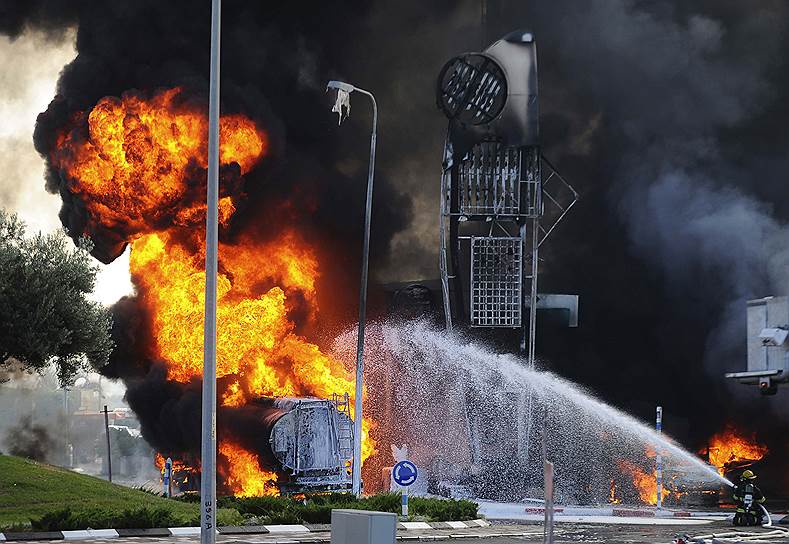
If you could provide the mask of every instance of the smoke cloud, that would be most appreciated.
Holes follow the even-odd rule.
[[[44,426],[33,422],[32,415],[28,414],[20,418],[16,424],[7,430],[5,438],[5,442],[8,448],[8,452],[13,455],[31,459],[38,461],[48,461],[53,449],[55,445],[55,440],[51,437],[48,429]]]
[[[582,327],[576,331],[546,333],[540,346],[550,363],[647,419],[659,403],[671,414],[688,414],[683,438],[692,446],[701,445],[705,437],[731,418],[768,434],[776,429],[762,414],[782,412],[787,400],[755,398],[756,392],[722,379],[725,372],[745,369],[745,299],[787,293],[787,208],[780,194],[787,166],[781,150],[787,138],[779,128],[761,125],[765,118],[786,113],[778,97],[787,83],[777,57],[784,46],[782,25],[786,5],[773,2],[747,6],[728,2],[635,2],[622,0],[590,2],[580,6],[569,2],[535,3],[502,2],[496,25],[504,31],[504,17],[527,21],[537,36],[540,49],[541,101],[546,152],[583,193],[583,201],[549,244],[544,289],[579,290],[583,304]]]
[[[655,403],[666,407],[666,427],[693,448],[732,418],[773,434],[776,425],[762,415],[783,411],[787,398],[757,399],[755,391],[723,380],[722,373],[745,368],[745,299],[786,292],[788,201],[785,197],[787,101],[787,9],[784,2],[592,0],[588,2],[487,0],[487,27],[481,27],[479,2],[301,2],[258,6],[230,0],[224,3],[223,70],[223,112],[243,111],[271,131],[273,159],[247,176],[248,201],[230,232],[271,232],[284,220],[295,222],[334,259],[322,280],[343,302],[330,305],[338,315],[352,316],[357,264],[370,117],[365,104],[354,96],[352,118],[338,130],[322,82],[339,77],[376,92],[382,112],[373,225],[373,274],[389,280],[436,276],[438,178],[446,120],[435,110],[433,84],[442,62],[516,28],[529,28],[538,39],[544,152],[584,196],[546,246],[541,292],[578,292],[582,301],[581,327],[574,330],[541,329],[538,348],[548,366],[644,419],[653,417]],[[102,96],[118,96],[125,91],[184,85],[205,97],[208,60],[208,7],[182,1],[117,3],[36,1],[19,3],[0,1],[0,31],[14,38],[32,27],[55,33],[76,23],[79,56],[62,72],[57,97],[39,120],[34,142],[43,155],[51,149],[54,131],[72,112],[90,109]],[[58,172],[48,172],[47,188],[65,197],[60,219],[77,235],[85,224],[84,210],[65,192]],[[136,338],[129,337],[113,368],[128,379],[144,380],[155,368],[133,357]],[[131,299],[115,307],[122,323]],[[289,216],[271,212],[289,201]]]

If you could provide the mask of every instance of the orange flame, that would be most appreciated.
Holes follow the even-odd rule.
[[[151,357],[166,363],[169,379],[185,383],[203,375],[204,231],[188,228],[204,221],[207,124],[204,112],[188,102],[179,87],[154,94],[149,100],[133,93],[101,99],[88,115],[78,114],[69,128],[60,133],[51,163],[67,176],[70,190],[82,198],[94,223],[113,230],[118,226],[131,244],[130,270],[140,303],[146,308],[152,332]],[[353,378],[340,361],[323,353],[320,348],[295,332],[294,314],[315,318],[318,309],[316,291],[319,268],[315,251],[296,231],[286,230],[272,240],[258,241],[246,236],[220,245],[217,284],[217,375],[227,386],[217,394],[223,406],[240,406],[257,397],[313,396],[323,398],[354,392]],[[220,164],[230,166],[220,189],[219,213],[221,223],[227,226],[236,208],[235,198],[241,194],[239,179],[268,153],[268,135],[244,115],[227,115],[220,118]],[[220,431],[219,453],[227,460],[226,484],[238,495],[271,494],[277,477],[261,470],[257,455],[223,439]],[[367,438],[373,422],[364,420],[363,459],[376,452],[373,440]]]
[[[768,448],[757,441],[754,433],[748,438],[729,423],[723,431],[713,436],[709,441],[708,448],[700,450],[700,454],[708,453],[710,463],[718,468],[719,473],[723,475],[727,467],[733,464],[761,460],[768,451]]]
[[[635,464],[625,460],[620,460],[618,463],[620,470],[630,476],[633,485],[638,494],[639,499],[644,503],[650,505],[657,505],[657,481],[655,472],[649,473],[645,471]],[[663,501],[672,493],[664,486],[661,492]]]
[[[197,472],[199,469],[190,466],[178,460],[174,459],[172,461],[172,469],[173,473],[180,472]],[[162,454],[157,452],[154,459],[155,465],[159,470],[163,475],[166,462],[165,458]]]
[[[133,93],[124,94],[121,98],[103,97],[85,118],[84,114],[75,115],[74,127],[59,134],[52,163],[67,174],[71,192],[81,195],[93,219],[108,228],[128,224],[136,231],[148,231],[151,225],[172,215],[177,224],[186,224],[203,217],[197,212],[206,210],[202,191],[195,191],[194,179],[203,176],[207,163],[207,121],[203,111],[196,106],[183,101],[181,88],[174,88],[156,94],[148,101]],[[220,118],[220,164],[238,164],[242,175],[251,169],[266,153],[268,146],[267,136],[249,119],[241,115],[228,115]],[[235,208],[228,197],[221,206],[221,215],[226,223]],[[85,121],[87,125],[87,138],[84,133]]]
[[[615,480],[611,478],[610,484],[610,488],[608,500],[609,504],[618,504],[622,501],[616,496],[616,487]]]
[[[277,495],[279,492],[276,486],[277,477],[276,473],[261,470],[258,460],[256,455],[224,440],[219,446],[219,454],[226,458],[229,473],[226,475],[225,482],[233,490],[236,497],[243,497]]]
[[[279,397],[311,395],[325,398],[353,391],[353,381],[340,362],[322,353],[318,347],[294,333],[295,325],[287,315],[292,306],[287,293],[301,293],[300,302],[314,303],[314,283],[317,272],[317,262],[313,254],[294,233],[286,233],[276,241],[260,244],[250,241],[241,246],[220,244],[221,271],[218,276],[217,343],[217,376],[221,378],[230,375],[238,377],[223,399],[238,405],[243,399],[255,396]],[[164,233],[145,234],[133,242],[130,263],[133,280],[140,288],[139,296],[150,311],[156,344],[156,354],[166,361],[169,379],[185,382],[202,375],[204,277],[202,249],[193,253]]]

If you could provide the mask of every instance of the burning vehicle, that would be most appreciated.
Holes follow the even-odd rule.
[[[729,424],[724,430],[712,436],[705,447],[696,452],[702,458],[721,475],[733,481],[737,479],[742,471],[763,459],[768,452],[768,448],[757,441],[755,435],[749,435]],[[668,467],[663,473],[662,503],[667,506],[700,507],[726,506],[731,504],[731,491],[726,485],[711,483],[708,478],[699,477],[699,473],[679,467]],[[620,460],[617,464],[621,475],[611,480],[609,503],[616,504],[623,502],[638,502],[648,505],[657,505],[657,483],[655,471],[627,460]],[[654,458],[654,453],[647,452],[646,458]]]
[[[349,470],[353,452],[353,422],[349,415],[349,398],[347,394],[340,398],[336,397],[332,400],[312,399],[278,399],[274,405],[284,413],[272,427],[270,441],[272,452],[289,476],[288,481],[280,489],[296,491],[312,490],[331,491],[345,491],[351,488],[351,480]]]
[[[118,97],[103,97],[89,110],[53,119],[47,150],[51,175],[60,183],[65,206],[61,216],[73,232],[88,236],[94,241],[93,256],[108,264],[127,250],[135,295],[121,299],[113,308],[116,349],[105,374],[125,381],[129,404],[141,420],[143,437],[163,456],[175,461],[175,482],[192,489],[199,469],[199,381],[202,372],[204,256],[203,229],[198,227],[205,221],[205,185],[207,122],[200,96],[180,86],[151,92],[129,91]],[[250,496],[303,488],[346,490],[353,437],[350,429],[353,381],[343,364],[304,336],[318,314],[317,284],[320,274],[317,249],[299,232],[291,227],[260,235],[257,231],[233,232],[232,218],[247,199],[246,175],[266,162],[271,146],[269,132],[246,114],[232,113],[221,116],[221,173],[218,299],[218,468],[221,492]],[[365,438],[364,458],[372,454],[375,445]],[[362,426],[366,435],[373,423],[367,419]],[[59,112],[55,105],[41,117]]]

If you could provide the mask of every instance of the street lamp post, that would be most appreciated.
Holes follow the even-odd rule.
[[[363,386],[363,358],[369,259],[370,231],[375,161],[378,113],[376,101],[372,93],[344,82],[336,81],[329,81],[327,88],[336,89],[338,93],[337,100],[333,109],[339,114],[341,124],[343,117],[343,106],[350,112],[349,94],[355,91],[369,97],[371,101],[373,110],[373,120],[370,147],[370,154],[366,200],[364,238],[363,244],[357,345],[354,414],[354,447],[352,467],[352,491],[357,497],[361,495],[361,472],[362,456],[361,451],[363,410],[362,406]]]
[[[201,506],[201,544],[215,544],[216,536],[216,335],[218,236],[218,181],[219,159],[219,95],[221,0],[212,0],[211,25],[209,111],[207,189],[205,282],[204,345],[204,358],[202,398],[201,488],[200,492]]]

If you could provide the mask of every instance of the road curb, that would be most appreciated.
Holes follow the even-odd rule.
[[[176,527],[170,528],[136,529],[91,529],[68,531],[40,532],[16,532],[0,533],[0,541],[11,541],[80,540],[124,538],[171,537],[196,536],[200,534],[200,527]],[[218,527],[217,534],[224,535],[265,534],[286,534],[330,532],[330,524],[298,524],[296,525],[274,525],[236,526]],[[490,523],[483,519],[466,521],[430,522],[398,522],[397,527],[398,531],[415,531],[457,529],[472,529],[490,527]]]

